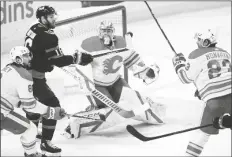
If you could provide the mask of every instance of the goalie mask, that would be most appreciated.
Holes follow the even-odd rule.
[[[198,47],[208,47],[214,44],[217,44],[216,38],[215,34],[210,30],[212,29],[208,29],[205,31],[197,32],[194,37],[195,41],[196,40]]]
[[[12,62],[22,66],[27,69],[29,69],[31,66],[31,62],[33,57],[32,53],[28,50],[29,49],[23,46],[17,46],[13,48],[12,48],[10,52],[10,57],[12,61]]]
[[[114,35],[115,29],[112,23],[110,21],[109,23],[102,21],[104,22],[101,22],[99,29],[99,38],[103,41],[104,45],[108,46],[112,46],[114,41],[115,41],[115,37]]]

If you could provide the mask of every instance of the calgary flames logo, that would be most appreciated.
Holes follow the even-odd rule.
[[[106,76],[107,75],[111,73],[115,73],[120,69],[121,65],[120,63],[124,60],[123,59],[121,56],[114,56],[114,57],[107,59],[103,62],[104,69],[103,72]]]

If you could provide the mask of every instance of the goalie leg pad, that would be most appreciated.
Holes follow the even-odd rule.
[[[156,103],[149,98],[147,97],[142,97],[138,91],[135,91],[130,88],[124,87],[122,89],[121,97],[118,105],[126,110],[131,110],[135,111],[136,116],[133,119],[141,121],[152,124],[162,124],[165,122],[163,121],[165,114],[166,108],[164,105],[157,103]],[[141,106],[144,106],[145,111],[141,109]],[[140,108],[141,112],[137,111],[137,108]]]
[[[125,119],[108,107],[107,108],[103,108],[98,110],[89,111],[82,113],[81,114],[81,115],[85,114],[86,115],[99,115],[97,114],[105,115],[106,119],[106,121],[100,121],[82,118],[75,117],[71,117],[70,120],[69,124],[70,130],[69,128],[70,134],[69,132],[67,136],[67,131],[66,131],[61,135],[63,135],[68,138],[78,138],[82,136],[93,132],[97,132],[97,131],[106,129],[116,125],[117,124],[118,124],[125,120]],[[94,118],[96,117],[88,116]]]

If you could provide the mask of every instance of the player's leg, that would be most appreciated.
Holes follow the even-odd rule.
[[[118,114],[108,107],[106,105],[96,98],[92,96],[88,96],[90,102],[92,106],[97,106],[97,109],[96,107],[88,107],[86,111],[85,112],[81,112],[81,115],[83,114],[90,115],[102,114],[103,115],[106,117],[106,121],[104,122],[102,122],[91,120],[80,118],[74,117],[70,118],[70,122],[65,131],[63,134],[65,136],[69,138],[73,137],[78,138],[82,135],[93,132],[105,129],[113,126],[120,123],[120,122],[125,120],[125,119],[118,115]],[[98,85],[96,85],[95,88],[99,91],[105,95],[110,99],[113,100],[113,99],[109,91],[112,87],[110,86],[106,87]],[[80,114],[77,113],[77,115],[80,115]]]
[[[10,114],[4,115],[5,114],[1,113],[1,129],[4,129],[16,135],[21,135],[20,139],[25,153],[23,154],[27,157],[33,156],[34,157],[38,157],[42,155],[38,153],[37,154],[36,141],[37,129],[34,123],[29,121],[27,118],[13,111],[12,111],[8,113]]]
[[[33,88],[34,96],[42,103],[47,106],[54,107],[59,107],[60,105],[58,98],[55,95],[47,84],[45,79],[33,79],[34,85],[33,83]],[[53,137],[57,122],[57,120],[49,119],[47,119],[43,117],[42,120],[42,134],[41,145],[40,147],[44,154],[45,153],[51,153],[59,155],[59,154],[61,151],[61,149],[55,146],[51,143],[51,141]]]
[[[38,126],[41,116],[40,114],[27,112],[25,111],[26,113],[26,117],[31,121],[38,127]]]
[[[163,124],[163,118],[164,116],[162,115],[164,112],[163,113],[164,108],[163,105],[153,102],[150,98],[141,96],[139,92],[132,89],[130,87],[126,81],[122,78],[120,78],[111,88],[110,90],[109,90],[112,96],[114,101],[120,103],[118,104],[122,107],[129,109],[139,108],[140,106],[146,104],[144,103],[148,103],[151,107],[150,109],[146,111],[141,113],[140,115],[136,115],[136,117],[134,117],[134,119],[148,123],[155,124]],[[161,110],[162,112],[162,114],[161,115]]]
[[[209,124],[212,124],[212,122],[214,118],[222,116],[225,113],[231,113],[231,103],[231,94],[224,96],[215,98],[208,100],[204,109],[203,114],[201,120],[201,126]],[[194,134],[192,141],[191,139],[187,147],[186,154],[186,155],[191,156],[200,156],[203,150],[205,145],[209,139],[210,135],[217,135],[219,132],[220,131],[212,126],[204,128],[203,128],[195,132],[195,136]]]

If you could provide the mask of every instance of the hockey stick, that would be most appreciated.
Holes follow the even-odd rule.
[[[80,118],[93,120],[100,121],[105,121],[106,119],[104,115],[103,114],[99,114],[99,117],[100,119],[93,118],[84,116],[80,116],[76,114],[66,114],[67,117],[75,117]]]
[[[103,53],[97,54],[92,56],[94,57],[92,58],[96,58],[100,57],[111,54],[115,53],[119,53],[128,51],[130,49],[126,48],[121,48],[123,49],[114,50]]]
[[[118,104],[114,102],[106,96],[96,89],[92,89],[89,85],[88,82],[89,82],[94,85],[94,82],[93,82],[82,72],[74,65],[75,66],[68,66],[71,67],[75,67],[76,70],[86,81],[87,82],[86,85],[91,94],[102,102],[106,105],[112,109],[120,115],[125,118],[131,118],[136,116],[134,115],[138,115],[141,112],[148,110],[151,107],[147,104],[145,104],[140,107],[140,108],[135,111],[136,110],[131,110],[129,111],[125,110],[118,106]],[[65,68],[61,68],[63,71],[72,77],[76,80],[79,81],[78,77],[76,76],[72,73],[66,69]]]
[[[129,32],[125,34],[125,38],[127,47],[116,50],[112,50],[105,52],[101,53],[103,52],[99,52],[99,54],[97,54],[93,55],[93,58],[96,58],[111,54],[116,53],[120,53],[128,51],[131,47],[130,47],[132,42],[132,38],[133,34],[130,32]]]
[[[156,22],[158,26],[165,38],[171,48],[175,55],[177,54],[174,48],[167,37],[160,25],[152,10],[147,2],[148,1],[144,1],[148,8],[151,14]]]
[[[190,131],[195,130],[202,128],[208,127],[214,125],[212,124],[209,124],[201,126],[191,128],[184,130],[179,131],[166,134],[158,136],[152,137],[147,137],[143,135],[139,132],[132,126],[131,125],[127,125],[126,130],[127,128],[127,131],[135,137],[142,141],[146,142],[147,141],[153,140],[165,137],[174,135]]]

